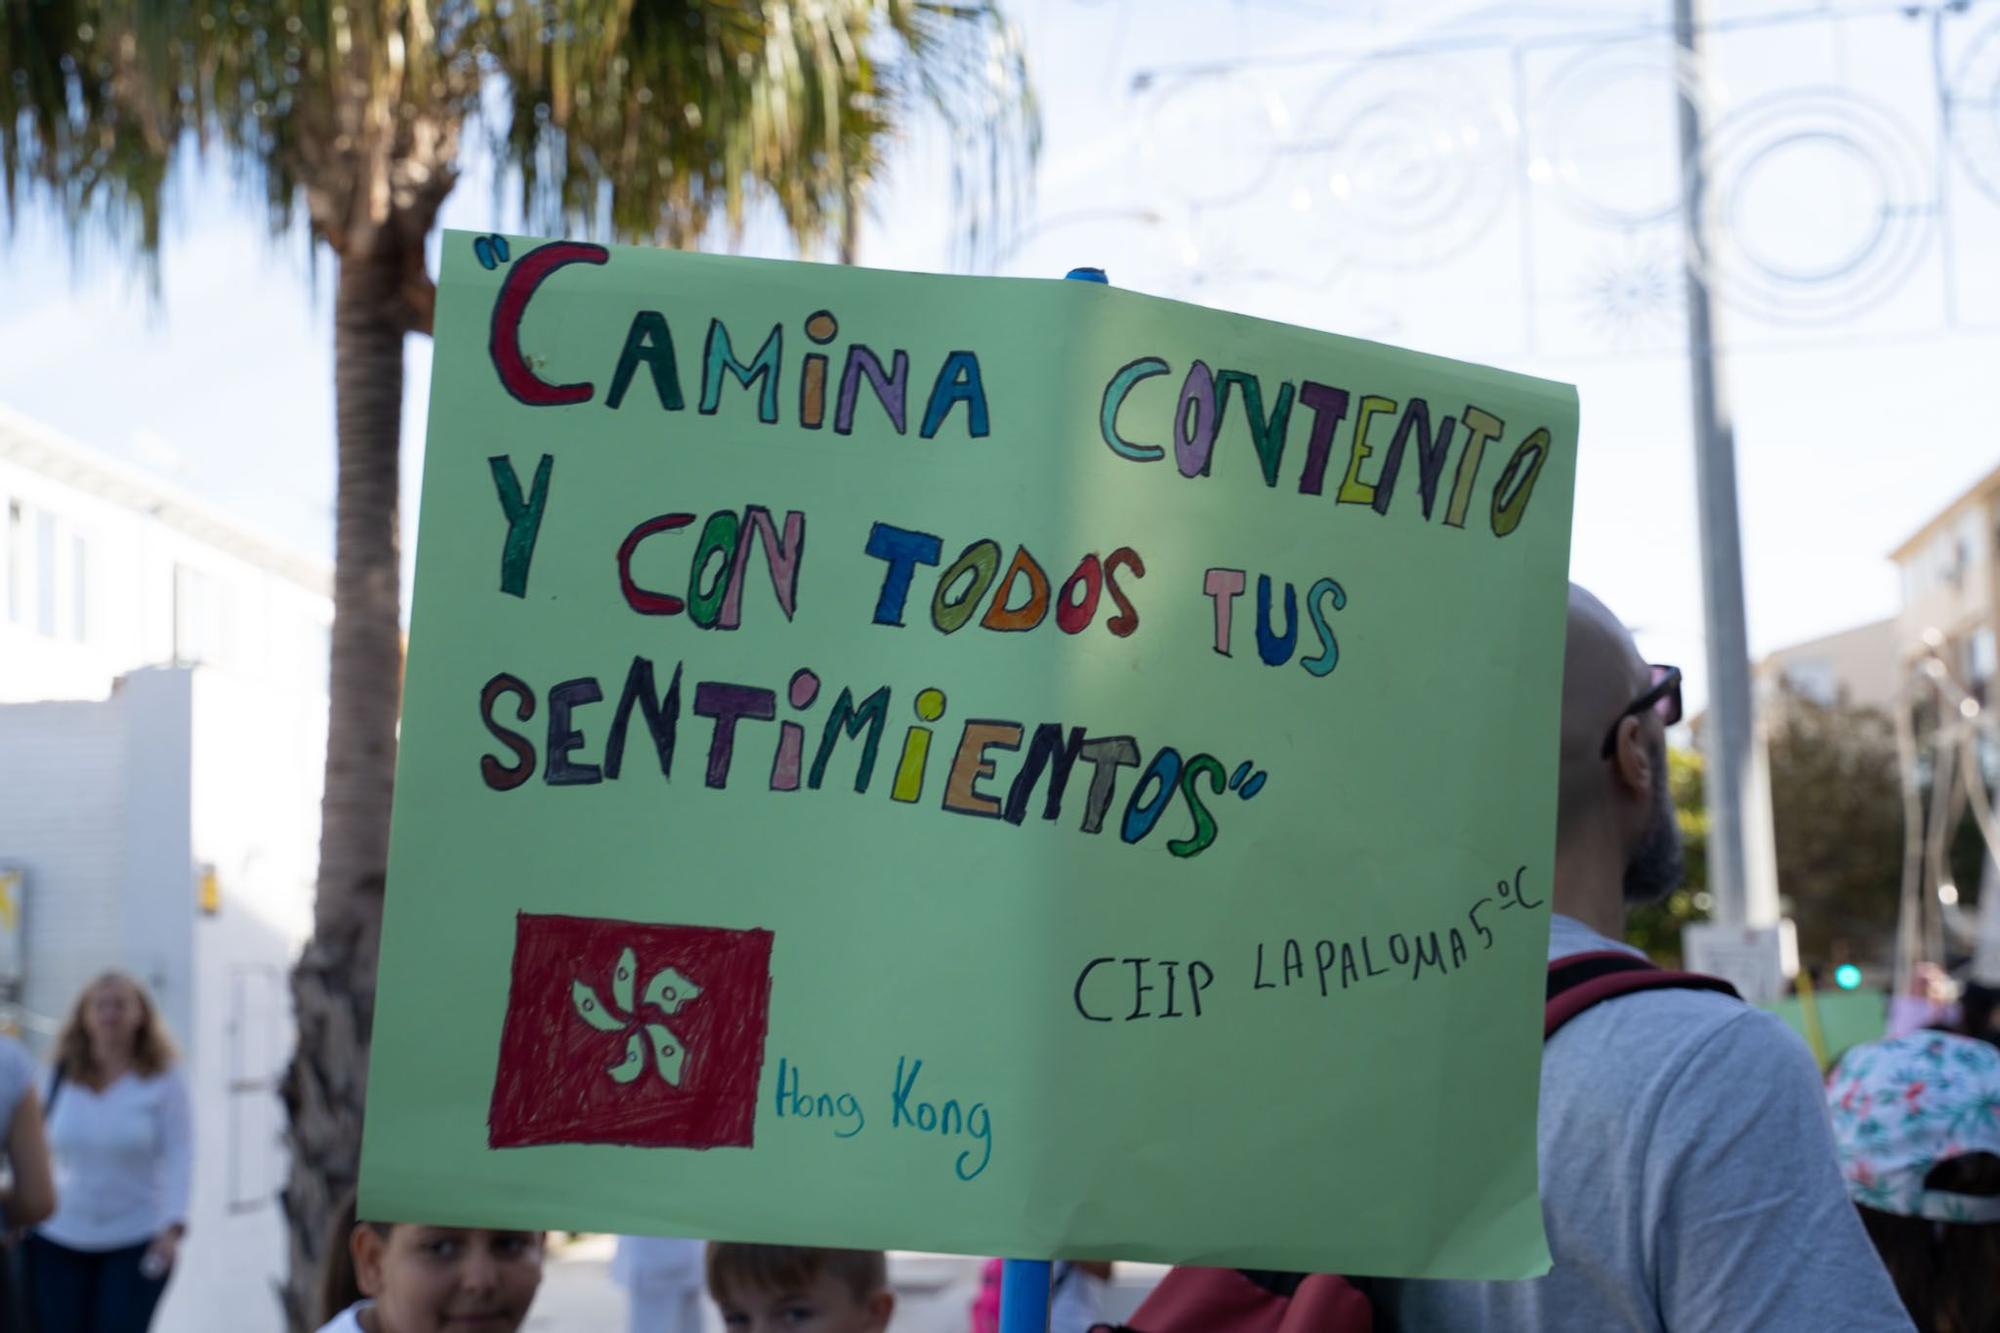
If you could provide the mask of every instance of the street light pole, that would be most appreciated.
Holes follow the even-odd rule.
[[[1684,268],[1709,697],[1704,736],[1708,874],[1714,919],[1726,925],[1772,925],[1778,918],[1775,885],[1768,874],[1753,874],[1752,836],[1767,810],[1754,779],[1755,724],[1749,667],[1733,433],[1717,349],[1717,320],[1705,260],[1713,252],[1705,231],[1703,142],[1698,0],[1673,0],[1678,63],[1675,82],[1682,171],[1682,210],[1686,230]]]

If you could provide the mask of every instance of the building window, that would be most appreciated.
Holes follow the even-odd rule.
[[[7,502],[4,552],[6,559],[5,595],[7,620],[54,639],[63,629],[80,642],[87,632],[87,557],[84,539],[54,513],[19,500]]]
[[[1832,662],[1825,659],[1807,659],[1785,665],[1784,674],[1788,686],[1798,696],[1824,706],[1831,706],[1837,702],[1838,684]]]
[[[54,516],[46,511],[38,511],[35,516],[36,630],[46,637],[55,637],[57,608],[56,527]]]
[[[290,613],[271,618],[273,670],[293,680],[301,689],[322,694],[326,693],[329,664],[329,634],[327,625],[302,614]]]
[[[1940,564],[1940,580],[1956,590],[1962,589],[1969,558],[1967,545],[1962,536],[1939,539],[1937,558]]]
[[[310,659],[308,669],[303,678],[317,693],[326,694],[329,690],[330,650],[330,627],[324,624],[316,623],[310,627],[308,638]]]
[[[6,543],[8,560],[7,577],[7,600],[9,621],[17,624],[25,622],[27,614],[27,578],[29,555],[26,514],[21,501],[11,499],[8,505]]]
[[[71,610],[70,629],[72,638],[79,643],[88,640],[90,628],[89,601],[89,565],[88,544],[82,535],[73,535],[71,543]]]
[[[183,565],[176,565],[174,589],[174,661],[179,664],[220,664],[229,661],[231,627],[226,589],[220,581],[202,572]]]
[[[283,1184],[287,1161],[279,1092],[290,1045],[290,999],[281,969],[254,965],[234,968],[230,977],[228,1102],[229,1142],[226,1169],[227,1209],[232,1214],[255,1212],[273,1204]]]

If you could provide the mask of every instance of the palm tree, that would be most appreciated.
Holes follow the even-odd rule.
[[[928,114],[951,136],[961,234],[975,248],[1016,213],[1038,139],[1021,53],[991,0],[8,0],[0,6],[0,165],[10,225],[22,197],[52,205],[74,229],[95,228],[150,266],[160,255],[163,186],[188,155],[216,152],[262,193],[275,234],[289,233],[299,216],[333,255],[337,452],[335,582],[328,739],[314,933],[293,975],[299,1045],[285,1082],[293,1166],[282,1200],[292,1235],[287,1317],[305,1326],[327,1218],[355,1175],[373,1004],[401,673],[398,464],[404,335],[429,332],[435,295],[423,249],[473,136],[519,180],[521,209],[531,229],[689,244],[760,209],[776,213],[805,252],[832,240],[850,258],[857,215],[896,132]]]

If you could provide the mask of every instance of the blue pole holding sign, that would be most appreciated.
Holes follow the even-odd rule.
[[[1000,1309],[1000,1333],[1048,1333],[1050,1315],[1052,1266],[1048,1260],[1003,1260]],[[1064,276],[1070,280],[1109,284],[1104,271],[1093,267],[1077,267]]]
[[[1003,1261],[1000,1310],[1000,1333],[1048,1333],[1050,1314],[1051,1280],[1051,1262],[1043,1260],[1010,1260]]]

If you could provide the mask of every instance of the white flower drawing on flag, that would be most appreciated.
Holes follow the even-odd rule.
[[[579,978],[571,982],[571,999],[579,1018],[597,1031],[626,1035],[624,1057],[605,1071],[611,1079],[622,1085],[636,1081],[645,1070],[649,1050],[654,1070],[665,1083],[679,1088],[687,1052],[683,1041],[663,1023],[642,1020],[642,1009],[649,1006],[669,1018],[702,993],[695,983],[670,966],[654,974],[639,997],[639,1009],[635,1009],[633,1000],[638,971],[636,953],[629,947],[622,951],[610,981],[612,1005],[606,1005],[591,986]]]

